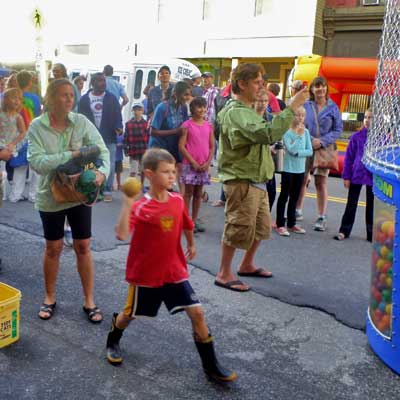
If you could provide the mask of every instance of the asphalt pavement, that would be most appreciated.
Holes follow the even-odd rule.
[[[244,279],[252,285],[253,290],[265,296],[272,297],[291,304],[323,310],[348,326],[358,329],[365,329],[365,311],[368,305],[369,291],[371,244],[366,241],[364,218],[365,207],[359,207],[353,232],[351,238],[341,242],[333,240],[333,236],[337,233],[345,205],[346,191],[343,187],[341,179],[329,177],[329,192],[331,199],[328,209],[328,227],[326,232],[314,232],[312,228],[316,213],[314,183],[310,184],[304,208],[304,220],[302,224],[307,231],[306,235],[293,234],[289,237],[281,237],[273,231],[271,240],[262,242],[256,258],[257,265],[273,270],[274,278],[270,280],[251,278]],[[208,189],[210,201],[202,206],[201,216],[207,229],[207,233],[195,235],[199,254],[193,262],[194,265],[215,275],[218,271],[220,252],[220,242],[224,221],[224,209],[212,207],[211,202],[219,197],[220,184],[214,182]],[[121,204],[121,194],[117,192],[112,203],[99,203],[93,209],[93,237],[92,246],[93,250],[103,252],[116,248],[122,243],[117,241],[113,232]],[[34,211],[32,203],[24,202],[13,204],[6,201],[0,212],[0,223],[40,236],[42,235],[42,227],[38,213]],[[234,260],[235,265],[239,264],[242,252],[238,251]],[[275,204],[271,214],[275,215]],[[276,181],[279,187],[279,174]]]
[[[40,220],[31,203],[5,204],[0,211],[0,255],[4,262],[0,280],[22,291],[19,341],[0,350],[0,398],[29,399],[268,399],[400,399],[400,378],[384,365],[370,350],[363,330],[369,290],[370,268],[370,244],[366,243],[361,206],[352,238],[339,243],[331,238],[337,231],[344,205],[340,200],[346,194],[339,179],[329,178],[330,195],[337,197],[329,203],[329,223],[327,232],[318,233],[311,230],[315,212],[315,199],[307,198],[304,224],[308,234],[283,238],[274,233],[271,240],[263,243],[257,256],[258,265],[269,268],[275,273],[272,279],[245,279],[254,289],[247,293],[236,293],[216,287],[213,282],[219,263],[221,234],[223,223],[223,209],[204,204],[201,214],[207,228],[207,233],[197,235],[198,256],[190,267],[191,281],[205,308],[208,323],[216,339],[217,351],[223,364],[236,370],[239,376],[238,382],[226,385],[217,384],[204,376],[192,339],[190,324],[184,313],[170,317],[163,308],[158,317],[133,322],[124,335],[121,342],[126,361],[118,369],[106,363],[104,345],[112,313],[122,307],[126,291],[124,271],[128,245],[114,240],[113,229],[119,210],[120,194],[116,195],[113,202],[95,205],[93,212],[93,252],[96,268],[96,302],[104,312],[105,322],[99,325],[89,324],[82,310],[81,289],[72,250],[65,248],[58,283],[56,315],[49,321],[42,321],[36,315],[43,296],[42,257],[44,246]],[[210,201],[218,197],[219,184],[209,187]]]

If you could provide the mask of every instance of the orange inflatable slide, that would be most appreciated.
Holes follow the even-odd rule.
[[[346,58],[326,57],[315,55],[298,57],[297,63],[294,71],[293,80],[301,80],[310,84],[313,79],[318,76],[322,76],[326,78],[328,82],[330,96],[332,100],[336,102],[341,111],[345,110],[350,94],[357,94],[372,95],[374,88],[375,76],[377,71],[378,63],[378,59],[366,58]]]

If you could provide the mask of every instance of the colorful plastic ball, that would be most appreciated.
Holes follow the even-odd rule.
[[[376,298],[371,298],[370,303],[370,308],[373,310],[375,310],[378,306],[379,303],[377,303],[379,302],[374,299]]]
[[[388,276],[385,281],[386,284],[388,288],[392,288],[392,278],[389,276]]]
[[[381,273],[379,277],[379,281],[381,284],[385,284],[386,286],[386,278],[388,277],[387,274],[383,273]]]
[[[385,233],[381,232],[378,233],[377,242],[382,245],[384,244],[384,243],[387,239],[387,237]]]
[[[380,323],[382,324],[383,330],[389,329],[390,328],[391,318],[389,315],[384,315],[381,320]]]
[[[392,304],[388,304],[387,303],[386,308],[385,310],[386,314],[391,315],[392,311]]]
[[[385,289],[387,288],[386,283],[378,283],[376,286],[377,290],[381,292]]]
[[[392,221],[385,221],[382,225],[381,227],[381,231],[389,238],[393,238],[394,236],[394,222]]]
[[[386,313],[386,308],[387,302],[386,304],[383,300],[378,306],[379,310],[384,314]]]
[[[392,265],[392,263],[391,262],[387,262],[383,265],[382,272],[386,274],[387,274],[390,269],[391,269]]]
[[[391,262],[393,261],[393,252],[391,251],[389,251],[388,255],[386,257],[387,260]]]
[[[381,257],[386,258],[390,251],[389,248],[384,245],[380,247],[380,253]]]
[[[382,295],[380,291],[376,290],[373,295],[373,296],[378,303],[379,303],[379,305],[382,300]]]
[[[386,263],[386,260],[382,258],[379,258],[377,262],[376,261],[376,266],[379,271],[382,271],[383,268]]]
[[[377,322],[379,322],[381,319],[383,315],[382,311],[378,308],[377,308],[374,313],[374,317]]]
[[[383,217],[379,216],[375,219],[374,227],[375,225],[375,227],[374,231],[376,232],[380,232],[382,227],[382,225],[385,221],[385,219]]]
[[[390,249],[393,249],[393,240],[391,239],[386,239],[384,243],[384,245]]]
[[[391,291],[387,289],[384,289],[382,292],[382,296],[383,300],[387,303],[391,301],[391,296],[392,298]]]

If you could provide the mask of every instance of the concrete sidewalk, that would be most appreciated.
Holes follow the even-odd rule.
[[[125,333],[121,342],[126,360],[121,367],[111,367],[105,359],[105,341],[112,313],[120,309],[123,303],[126,290],[124,275],[127,246],[123,245],[111,250],[93,253],[96,266],[96,301],[105,314],[105,322],[99,325],[90,324],[82,311],[81,289],[72,251],[64,251],[58,285],[57,312],[51,321],[41,321],[36,315],[42,299],[42,262],[43,240],[38,236],[0,225],[0,253],[3,260],[4,271],[0,276],[0,280],[22,291],[20,341],[0,350],[0,398],[27,399],[210,399],[272,399],[281,400],[380,399],[400,399],[400,378],[383,365],[369,349],[365,335],[359,330],[349,328],[328,315],[319,311],[287,304],[253,292],[235,293],[213,286],[213,275],[191,266],[191,281],[205,308],[208,323],[216,339],[217,350],[223,364],[235,369],[240,377],[234,384],[223,385],[210,381],[203,373],[192,339],[190,323],[184,313],[169,317],[164,307],[157,318],[134,321]]]

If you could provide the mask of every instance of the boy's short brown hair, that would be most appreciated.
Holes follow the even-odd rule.
[[[164,161],[165,162],[175,164],[175,158],[166,150],[158,148],[152,148],[147,150],[144,154],[142,159],[142,163],[143,169],[149,169],[153,171],[156,171],[160,162]]]

